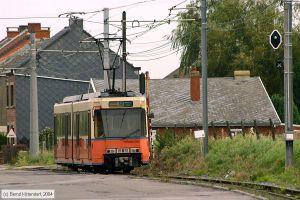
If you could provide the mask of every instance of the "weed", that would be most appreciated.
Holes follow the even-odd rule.
[[[285,169],[285,141],[278,139],[272,142],[272,139],[262,136],[259,141],[253,135],[241,136],[237,136],[232,139],[227,138],[218,140],[210,139],[209,144],[209,152],[206,158],[203,160],[202,151],[202,142],[190,137],[186,137],[182,139],[172,139],[172,133],[159,138],[156,142],[156,148],[159,148],[158,154],[156,158],[151,164],[147,171],[152,171],[152,173],[177,174],[200,175],[207,175],[212,177],[223,178],[231,180],[244,181],[267,182],[279,185],[300,188],[300,141],[296,140],[294,143],[294,167],[289,169]]]
[[[53,152],[48,151],[44,151],[39,155],[35,157],[31,157],[27,151],[20,151],[17,158],[15,165],[18,166],[38,165],[51,165],[55,163],[54,158]]]

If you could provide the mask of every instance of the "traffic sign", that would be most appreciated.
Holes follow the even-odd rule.
[[[278,49],[280,46],[282,42],[282,37],[278,30],[273,30],[274,31],[270,34],[269,38],[269,41],[271,45],[274,49]]]
[[[10,130],[6,137],[9,138],[16,138],[16,135],[14,131],[12,130],[14,129],[10,129]]]

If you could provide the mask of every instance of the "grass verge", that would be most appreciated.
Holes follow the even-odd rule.
[[[20,151],[18,154],[16,161],[14,164],[16,166],[22,166],[39,165],[51,165],[55,164],[54,157],[54,155],[52,151],[44,151],[37,156],[35,157],[30,156],[28,151]]]
[[[266,137],[262,137],[258,141],[255,136],[238,136],[233,139],[228,138],[215,140],[210,138],[209,145],[209,152],[205,160],[202,154],[202,141],[196,140],[190,137],[180,138],[169,145],[157,144],[162,148],[157,152],[156,157],[149,166],[137,170],[137,173],[145,173],[154,175],[158,174],[181,175],[193,175],[206,176],[231,180],[242,181],[248,181],[272,183],[281,186],[290,187],[300,189],[300,140],[294,141],[294,167],[285,170],[285,141],[278,139],[274,141]],[[165,142],[160,137],[160,142]]]

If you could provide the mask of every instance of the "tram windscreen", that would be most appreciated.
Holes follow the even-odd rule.
[[[99,110],[95,111],[95,138],[104,137],[115,137],[128,138],[142,136],[146,136],[146,131],[145,126],[146,120],[145,109],[137,109],[133,108],[131,109],[107,109]]]

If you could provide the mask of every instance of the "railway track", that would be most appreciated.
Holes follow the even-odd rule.
[[[300,199],[300,190],[282,187],[274,185],[263,183],[243,182],[212,178],[195,176],[166,176],[168,175],[153,177],[146,175],[141,176],[141,175],[131,173],[132,176],[136,176],[158,180],[183,184],[189,184],[205,186],[228,190],[237,191],[241,193],[245,192],[245,194],[249,195],[254,194],[254,198],[263,197],[258,199],[277,199],[281,200],[282,199],[295,200]],[[25,170],[39,170],[54,171],[67,173],[71,173],[73,172],[68,170],[62,169],[48,169],[42,167],[38,168],[29,168]],[[122,175],[128,175],[121,172],[116,172],[113,174]],[[93,173],[91,172],[75,172],[78,173]]]
[[[281,187],[273,185],[267,184],[248,182],[243,182],[226,180],[203,177],[193,176],[158,176],[157,178],[164,181],[185,184],[192,184],[196,185],[207,186],[222,189],[237,191],[242,193],[244,192],[248,195],[254,194],[255,198],[262,197],[258,199],[284,199],[293,200],[300,199],[300,190],[288,188]],[[143,176],[146,177],[150,176]]]

